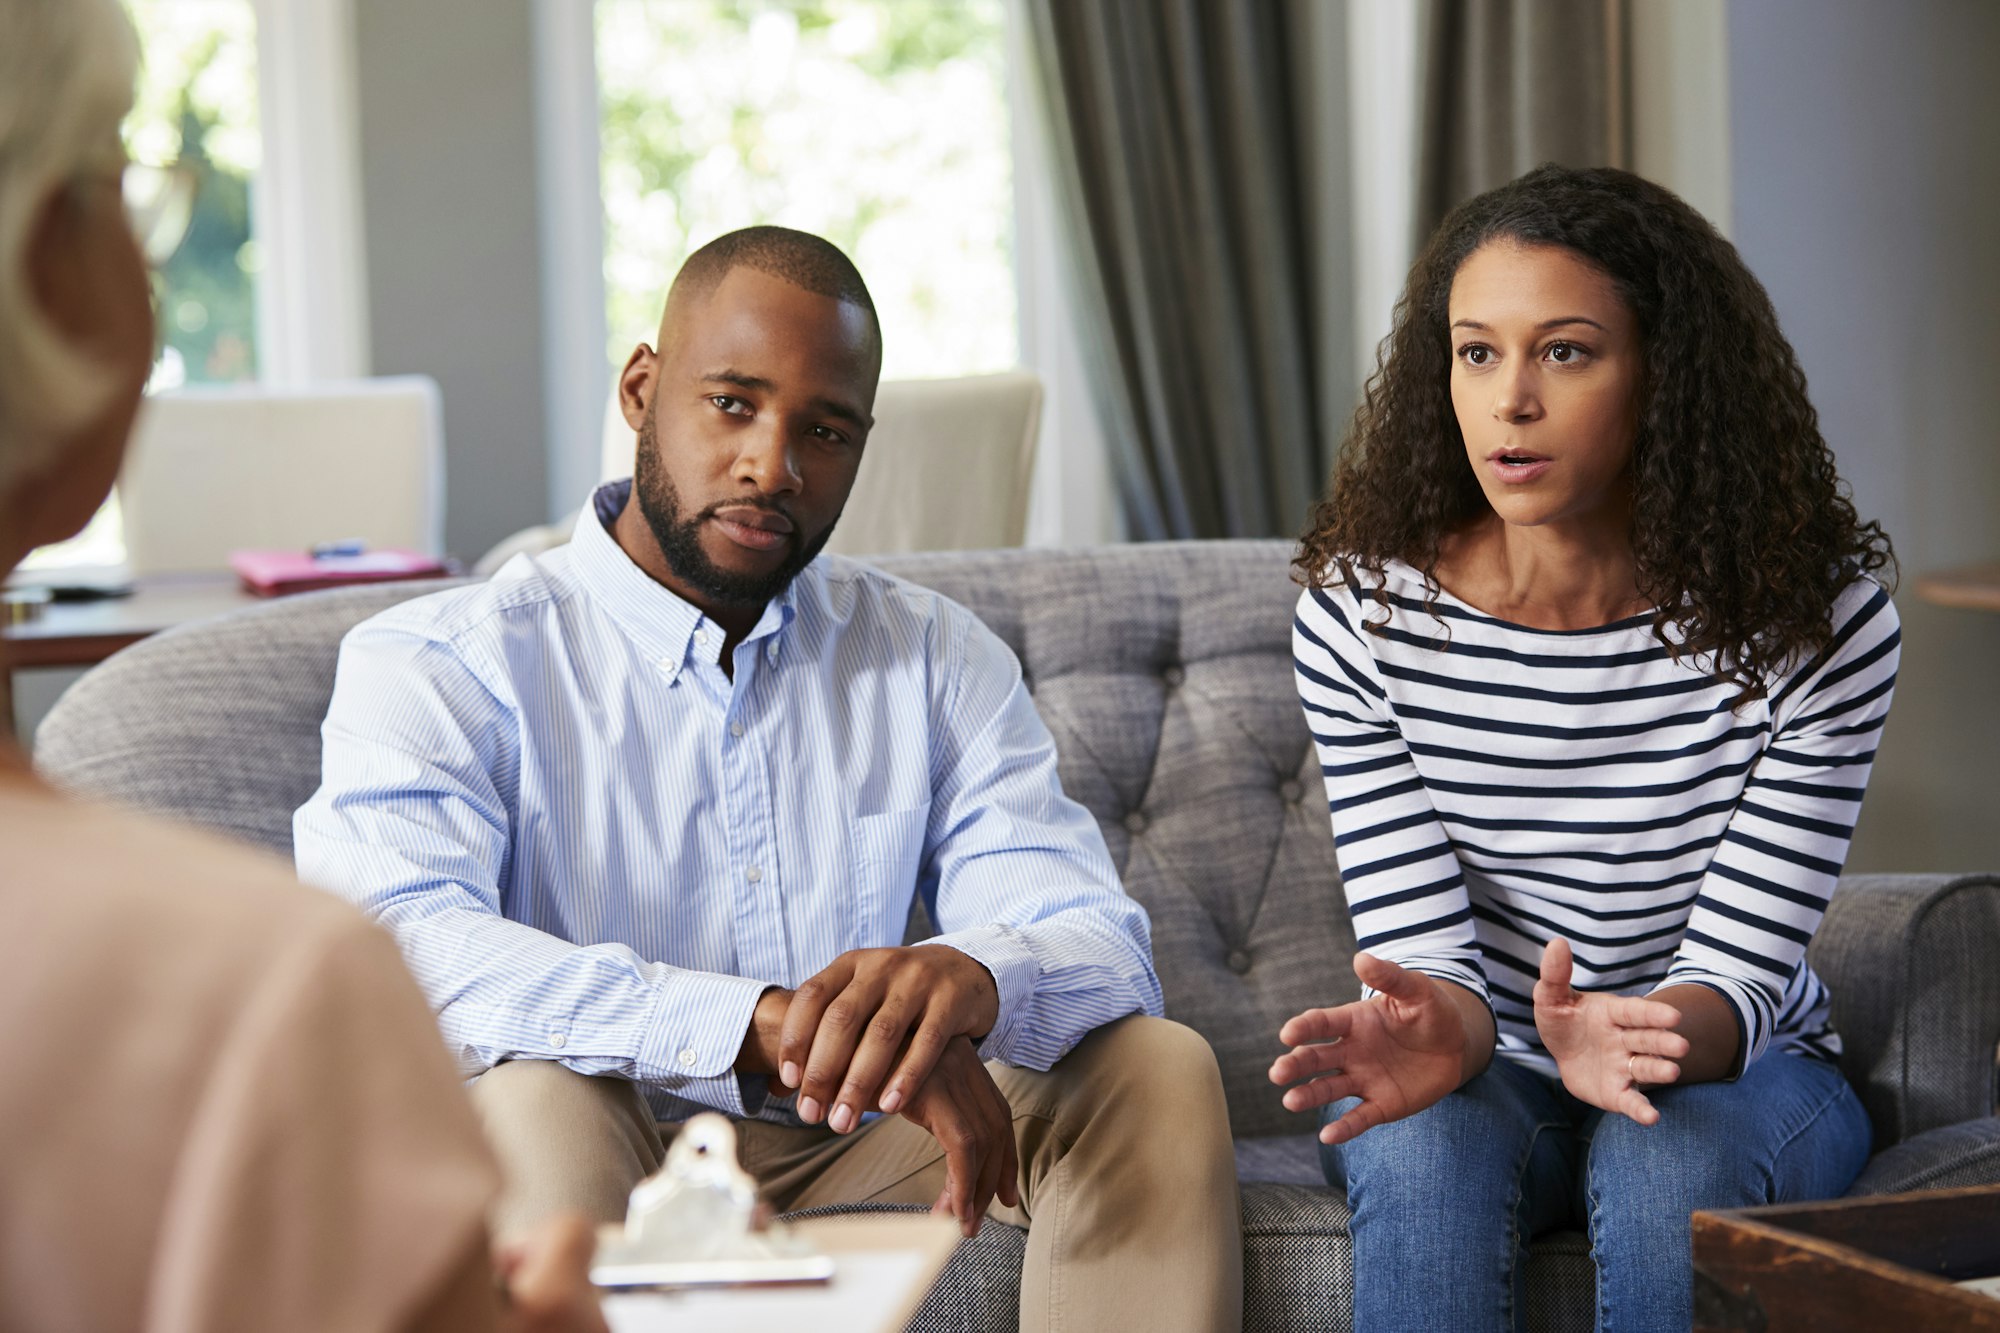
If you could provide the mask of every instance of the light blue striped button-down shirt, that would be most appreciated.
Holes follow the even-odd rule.
[[[735,649],[733,682],[718,666],[722,629],[638,569],[606,530],[630,488],[625,481],[600,488],[570,544],[538,559],[516,558],[488,583],[405,602],[354,629],[344,641],[324,739],[323,784],[293,821],[300,876],[338,891],[391,928],[468,1073],[511,1058],[555,1059],[580,1073],[638,1079],[663,1120],[706,1106],[737,1115],[790,1116],[762,1084],[731,1071],[759,995],[768,984],[795,986],[850,948],[899,944],[917,892],[948,943],[984,964],[997,982],[1000,1017],[980,1049],[985,1058],[1045,1070],[1093,1028],[1132,1012],[1161,1012],[1144,911],[1123,893],[1094,819],[1059,790],[1053,746],[1008,649],[968,611],[936,594],[835,556],[815,559]]]

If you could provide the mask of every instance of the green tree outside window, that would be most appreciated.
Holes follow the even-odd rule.
[[[192,217],[184,241],[154,276],[163,357],[155,386],[255,380],[258,370],[255,306],[259,253],[252,226],[250,185],[261,158],[256,86],[255,16],[250,0],[126,0],[145,54],[135,105],[125,130],[128,151],[135,161],[187,170],[194,182]]]
[[[635,342],[653,340],[665,287],[688,252],[723,232],[754,223],[778,223],[822,234],[849,253],[867,280],[885,327],[885,376],[957,375],[1004,369],[1019,360],[1012,258],[1012,186],[1005,76],[1004,17],[999,0],[598,0],[596,12],[606,238],[606,287],[612,363],[621,366]]]

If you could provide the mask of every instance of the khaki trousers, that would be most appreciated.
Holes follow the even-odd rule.
[[[1224,1333],[1241,1328],[1241,1227],[1233,1154],[1218,1068],[1206,1042],[1191,1030],[1164,1020],[1136,1015],[1096,1030],[1047,1073],[988,1065],[1011,1108],[1021,1167],[1019,1210],[994,1203],[987,1216],[1029,1229],[1019,1298],[1024,1330],[1182,1329]],[[631,1081],[580,1076],[551,1061],[504,1062],[474,1082],[472,1094],[507,1178],[495,1228],[505,1237],[559,1209],[578,1209],[600,1221],[623,1220],[630,1188],[660,1166],[675,1126],[657,1124]],[[782,1212],[848,1201],[933,1204],[945,1185],[944,1153],[927,1132],[899,1116],[883,1116],[845,1137],[824,1128],[738,1121],[739,1152],[767,1201]]]

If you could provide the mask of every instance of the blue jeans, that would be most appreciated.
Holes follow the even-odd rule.
[[[1370,1130],[1347,1144],[1320,1149],[1328,1182],[1347,1190],[1354,1260],[1354,1326],[1358,1333],[1409,1330],[1506,1330],[1526,1328],[1525,1273],[1528,1242],[1543,1231],[1587,1229],[1596,1265],[1597,1330],[1686,1330],[1692,1325],[1691,1212],[1839,1196],[1852,1184],[1868,1157],[1872,1130],[1858,1099],[1833,1064],[1774,1051],[1757,1060],[1737,1082],[1659,1088],[1647,1093],[1662,1117],[1651,1127],[1585,1105],[1556,1081],[1497,1054],[1487,1072],[1417,1115]],[[1357,1103],[1351,1098],[1325,1108],[1329,1121]]]

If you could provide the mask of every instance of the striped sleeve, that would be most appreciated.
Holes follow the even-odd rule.
[[[1298,602],[1293,629],[1296,682],[1306,719],[1320,758],[1343,885],[1359,947],[1379,957],[1460,984],[1491,1005],[1460,864],[1395,720],[1379,672],[1363,638],[1362,607],[1347,587],[1308,588]]]
[[[1741,1034],[1737,1074],[1762,1054],[1780,1023],[1780,1002],[1798,969],[1838,879],[1894,690],[1901,644],[1897,612],[1887,593],[1870,579],[1852,585],[1836,606],[1834,640],[1786,682],[1771,698],[1772,739],[1758,759],[1699,889],[1680,948],[1660,986],[1697,983],[1721,993],[1736,1014]]]

